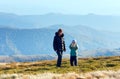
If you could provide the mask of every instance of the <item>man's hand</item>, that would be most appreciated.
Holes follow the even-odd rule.
[[[54,51],[57,52],[57,50]]]
[[[64,52],[66,52],[66,49],[64,49]]]

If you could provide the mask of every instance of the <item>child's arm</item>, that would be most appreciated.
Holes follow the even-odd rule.
[[[75,50],[78,50],[78,46],[77,44]]]
[[[70,44],[69,48],[72,49],[71,44]]]

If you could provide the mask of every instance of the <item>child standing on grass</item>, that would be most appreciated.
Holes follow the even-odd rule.
[[[71,51],[70,52],[70,62],[71,66],[77,66],[78,64],[78,60],[77,57],[78,53],[77,49],[78,51],[78,46],[76,40],[73,40],[69,47]]]

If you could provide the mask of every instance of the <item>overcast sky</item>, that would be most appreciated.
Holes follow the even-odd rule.
[[[39,14],[54,13],[71,14],[87,14],[92,13],[104,15],[120,15],[120,0],[0,0],[0,12],[4,12],[20,14],[24,15],[29,14]]]

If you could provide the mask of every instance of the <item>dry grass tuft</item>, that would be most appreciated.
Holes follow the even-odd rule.
[[[0,79],[120,79],[120,71],[94,71],[96,72],[83,73],[79,74],[73,73],[60,74],[48,73],[41,74],[31,75],[15,74],[10,74],[12,75],[8,74],[4,75],[6,74],[0,75]]]

